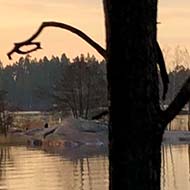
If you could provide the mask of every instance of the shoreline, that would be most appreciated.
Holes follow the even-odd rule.
[[[45,149],[49,149],[52,151],[57,150],[61,151],[70,149],[75,151],[82,149],[97,151],[100,149],[104,150],[108,153],[108,127],[103,123],[97,121],[78,119],[66,118],[64,124],[60,126],[52,126],[48,128],[41,127],[37,127],[29,130],[17,130],[19,128],[11,129],[7,136],[8,137],[1,136],[0,141],[0,145],[21,145],[35,147],[41,147]],[[171,131],[165,130],[163,137],[162,145],[166,145],[169,144],[173,145],[182,144],[190,144],[190,131],[175,130]]]

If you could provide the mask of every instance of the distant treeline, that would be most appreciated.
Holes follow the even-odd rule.
[[[169,72],[169,87],[168,92],[166,96],[165,104],[170,104],[170,102],[174,99],[176,95],[179,91],[187,78],[190,77],[190,69],[188,68],[186,68],[182,65],[177,65],[174,69],[174,70]],[[162,87],[161,88],[162,90]]]
[[[52,56],[51,60],[46,57],[40,60],[32,59],[29,55],[25,57],[21,57],[17,63],[3,67],[2,62],[0,66],[0,90],[7,91],[6,99],[13,110],[41,110],[39,111],[51,110],[56,107],[58,109],[66,111],[71,111],[77,117],[85,114],[87,115],[90,109],[97,107],[107,106],[107,100],[106,67],[104,61],[100,62],[93,56],[87,55],[88,56],[81,55],[70,61],[68,57],[64,54],[60,57]]]
[[[3,63],[0,63],[0,90],[7,92],[6,97],[6,101],[10,104],[9,109],[18,110],[32,110],[47,111],[56,109],[64,112],[65,113],[71,113],[76,117],[83,117],[88,118],[92,111],[99,109],[103,109],[108,106],[107,95],[107,88],[106,65],[105,61],[99,61],[93,56],[89,55],[85,56],[82,54],[71,61],[64,53],[59,57],[52,56],[51,60],[46,57],[39,60],[31,58],[29,55],[25,57],[21,57],[17,63],[3,67]],[[179,90],[184,81],[190,74],[190,70],[179,64],[176,64],[173,70],[169,72],[169,89],[164,103],[169,104]],[[161,87],[162,92],[162,84]]]
[[[168,70],[169,78],[169,85],[168,92],[166,96],[166,100],[162,103],[166,104],[170,104],[170,103],[175,97],[177,93],[178,93],[185,81],[190,75],[190,54],[187,48],[183,47],[180,47],[179,45],[175,47],[166,47],[163,49],[166,65],[169,71]],[[160,89],[162,92],[162,86],[161,81],[160,84]],[[161,91],[160,95],[162,95],[162,93]]]

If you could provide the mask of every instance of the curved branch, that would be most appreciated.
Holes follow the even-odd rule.
[[[173,101],[165,111],[163,111],[162,120],[163,124],[166,126],[170,121],[174,119],[174,118],[181,110],[190,99],[190,76],[186,81],[181,89]]]
[[[43,22],[35,34],[34,34],[27,40],[19,43],[15,43],[14,46],[14,47],[7,55],[10,60],[13,53],[23,54],[26,54],[35,51],[39,49],[41,49],[40,43],[38,42],[33,42],[34,39],[38,37],[38,36],[42,31],[45,27],[56,27],[64,29],[69,31],[77,35],[87,42],[89,44],[94,48],[106,59],[107,57],[107,53],[105,49],[103,48],[97,43],[88,36],[85,33],[74,27],[63,23],[50,21],[51,22]],[[28,46],[31,45],[35,45],[36,47],[30,50],[26,51],[22,51],[21,48],[24,46]]]
[[[109,114],[109,111],[107,110],[104,111],[92,117],[91,119],[94,120],[102,118],[104,116]]]
[[[161,77],[163,86],[163,94],[162,99],[165,100],[166,94],[168,90],[169,79],[166,69],[164,58],[160,47],[158,42],[156,41],[157,58],[157,59],[160,70]]]

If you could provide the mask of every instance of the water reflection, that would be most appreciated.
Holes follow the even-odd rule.
[[[162,164],[161,183],[161,189],[164,190],[186,190],[190,189],[190,146],[186,145],[180,145],[176,146],[172,145],[162,146]]]
[[[167,128],[170,130],[186,130],[184,131],[188,130],[189,126],[190,127],[189,125],[190,119],[188,115],[177,115],[172,122],[168,124]]]
[[[45,152],[46,151],[33,149],[25,147],[17,147],[5,146],[0,148],[0,190],[72,190],[108,190],[108,160],[107,156],[102,155],[90,157],[83,157],[75,159],[70,159],[67,157]],[[186,145],[175,146],[171,145],[166,145],[162,147],[162,162],[161,185],[161,190],[186,190],[190,189],[190,146]]]
[[[40,150],[29,149],[25,147],[0,147],[0,189],[15,190],[81,190],[104,190],[108,189],[108,160],[106,156],[99,156],[88,158],[88,157],[75,160],[70,160],[58,155],[45,153],[44,151]]]

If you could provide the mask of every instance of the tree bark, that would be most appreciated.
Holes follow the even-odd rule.
[[[190,101],[188,101],[188,131],[190,131]]]
[[[119,2],[112,0],[105,0],[104,4],[106,23],[106,27],[108,59],[107,62],[108,80],[110,95],[110,121],[109,134],[110,150],[109,154],[110,166],[110,190],[118,190],[122,189],[133,190],[139,189],[154,190],[160,189],[161,144],[163,132],[160,121],[160,112],[158,86],[158,80],[156,62],[156,45],[157,1],[153,0],[131,1]]]

